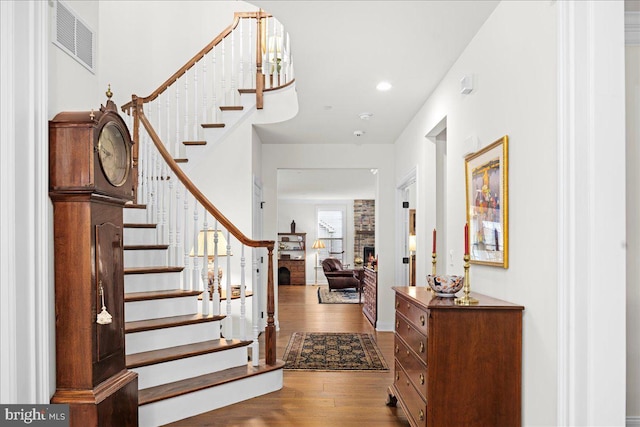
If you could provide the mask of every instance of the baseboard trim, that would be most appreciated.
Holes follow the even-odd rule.
[[[640,416],[628,416],[626,419],[626,427],[640,427]]]

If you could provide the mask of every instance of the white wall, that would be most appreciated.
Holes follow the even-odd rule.
[[[555,355],[556,348],[555,325],[556,181],[553,159],[556,151],[556,91],[556,10],[551,2],[503,2],[497,8],[396,143],[396,179],[399,180],[417,165],[418,173],[418,228],[425,231],[435,228],[435,178],[436,146],[425,136],[446,117],[447,129],[446,199],[447,229],[438,231],[438,240],[444,239],[446,249],[438,257],[439,263],[444,263],[448,274],[462,274],[463,230],[465,222],[465,205],[464,156],[470,149],[464,142],[470,137],[478,138],[481,148],[505,135],[509,135],[509,259],[509,269],[472,265],[470,272],[472,290],[524,305],[523,386],[523,425],[555,425]],[[431,233],[419,233],[417,257],[419,279],[430,269]],[[475,91],[468,95],[461,95],[459,81],[466,74],[473,74]],[[449,251],[453,251],[453,267],[449,263]]]
[[[471,286],[475,290],[525,306],[523,322],[523,425],[620,425],[624,414],[624,364],[619,363],[625,345],[619,317],[624,314],[624,296],[601,301],[602,280],[607,280],[607,289],[619,290],[624,265],[622,211],[623,197],[605,189],[623,187],[620,118],[620,76],[621,2],[560,3],[556,2],[502,2],[491,16],[396,143],[396,180],[418,165],[418,220],[420,229],[430,230],[435,224],[435,145],[424,137],[445,119],[447,124],[446,229],[437,233],[446,239],[446,254],[454,252],[453,266],[447,265],[447,273],[462,272],[462,246],[465,217],[464,155],[485,146],[504,135],[509,135],[509,269],[472,265]],[[421,250],[431,237],[422,235],[418,243],[419,276],[424,273],[428,256]],[[460,94],[459,80],[466,74],[474,75],[474,91],[469,95]],[[615,164],[619,166],[603,176],[601,168]],[[470,148],[467,141],[479,141],[478,147]],[[617,403],[599,407],[603,399]],[[563,323],[558,322],[558,308],[562,309]],[[559,98],[566,102],[559,112]],[[561,84],[563,97],[557,92]]]
[[[640,231],[638,218],[640,218],[640,161],[640,45],[626,46],[626,109],[627,185],[626,189],[627,201],[627,345],[627,416],[633,416],[640,423],[640,337],[639,331],[640,317],[640,266],[637,261],[640,257]]]
[[[99,1],[100,32],[98,58],[98,66],[100,70],[100,88],[105,87],[111,82],[115,102],[119,106],[131,100],[131,95],[147,96],[163,83],[215,37],[233,22],[233,14],[237,11],[256,11],[256,7],[242,1],[134,1],[103,0]]]

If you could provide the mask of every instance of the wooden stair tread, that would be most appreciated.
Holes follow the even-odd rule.
[[[186,158],[176,158],[173,160],[177,163],[188,163],[188,159]]]
[[[146,205],[144,204],[130,203],[128,203],[124,205],[125,208],[134,209],[146,209]]]
[[[270,372],[284,368],[284,362],[278,360],[275,365],[271,366],[267,365],[261,360],[258,367],[253,367],[250,362],[245,366],[236,367],[213,373],[203,375],[149,388],[140,390],[138,394],[138,401],[140,406],[175,397],[212,387]]]
[[[226,315],[215,315],[211,314],[206,316],[201,314],[195,314],[191,315],[186,315],[161,318],[144,320],[129,322],[125,322],[125,333],[130,333],[153,330],[173,327],[194,324],[218,321],[224,319]]]
[[[207,145],[207,141],[183,141],[182,144],[186,146],[202,146]]]
[[[189,291],[177,289],[175,290],[168,290],[154,291],[142,292],[126,293],[124,297],[124,302],[145,301],[163,299],[177,298],[200,295],[203,291]]]
[[[157,224],[139,223],[124,223],[123,226],[125,228],[140,228],[153,229],[157,228]]]
[[[256,89],[238,89],[239,93],[244,94],[252,94],[256,93]]]
[[[221,106],[219,107],[221,111],[242,111],[244,107],[242,106]]]
[[[209,128],[223,128],[226,126],[225,123],[211,123],[207,124],[201,124],[201,127],[206,129]]]
[[[124,245],[123,248],[125,250],[161,250],[168,249],[169,245],[167,244],[156,244],[152,245]]]
[[[160,273],[165,273],[180,272],[185,269],[182,267],[163,267],[160,266],[156,267],[140,267],[124,268],[124,274],[139,274]]]
[[[217,339],[207,341],[144,352],[128,355],[126,357],[126,367],[129,369],[161,363],[200,355],[207,354],[250,345],[252,341]]]

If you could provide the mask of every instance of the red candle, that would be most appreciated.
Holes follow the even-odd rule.
[[[433,242],[433,246],[432,253],[436,253],[436,230],[434,227],[433,232],[433,239],[432,237]]]
[[[469,236],[468,223],[465,223],[464,232],[464,250],[465,250],[464,254],[467,255],[469,254]]]

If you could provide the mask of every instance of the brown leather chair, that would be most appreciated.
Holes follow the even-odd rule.
[[[344,270],[342,264],[337,258],[326,258],[322,263],[323,270],[328,282],[329,290],[340,289],[355,288],[356,290],[361,291],[362,285],[355,270]]]

